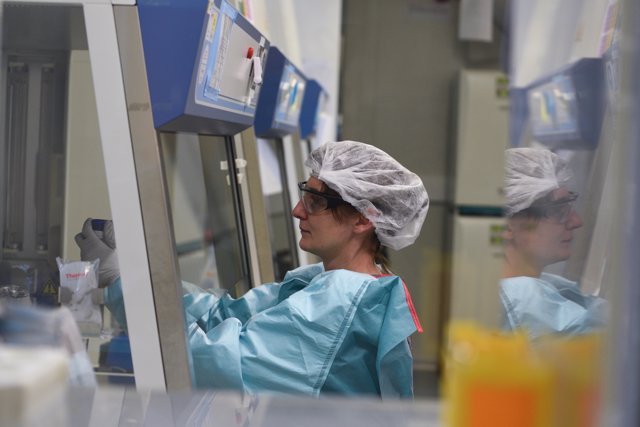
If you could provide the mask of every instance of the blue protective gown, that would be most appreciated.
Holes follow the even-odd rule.
[[[607,317],[608,305],[607,301],[596,296],[584,295],[575,283],[557,275],[542,273],[539,278],[528,277],[524,276],[502,279],[500,285],[500,296],[504,312],[504,328],[508,330],[524,329],[532,339],[548,334],[556,333],[569,334],[582,334],[596,331],[602,329],[605,325]]]
[[[270,391],[318,395],[322,392],[348,394],[371,394],[389,397],[412,397],[412,359],[407,339],[417,328],[409,306],[404,286],[397,276],[375,278],[369,275],[343,270],[324,272],[320,263],[289,272],[281,283],[259,286],[236,300],[227,296],[219,297],[206,293],[185,295],[184,302],[197,387],[233,388],[253,392]]]
[[[220,296],[204,291],[187,293],[183,298],[188,339],[193,362],[196,387],[232,389],[250,392],[280,392],[317,396],[322,393],[354,395],[370,394],[384,397],[409,398],[413,396],[412,357],[407,338],[414,332],[421,329],[408,293],[400,278],[396,276],[374,277],[370,275],[344,270],[324,271],[321,263],[289,271],[281,283],[266,284],[253,289],[236,300],[225,294]],[[107,306],[111,302],[107,294]]]

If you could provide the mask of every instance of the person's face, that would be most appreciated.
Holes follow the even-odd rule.
[[[305,208],[303,201],[300,199],[292,211],[292,215],[300,221],[299,226],[301,233],[301,238],[299,244],[301,249],[319,256],[323,260],[335,257],[352,237],[352,226],[351,221],[338,221],[334,216],[331,209],[324,210],[310,214]],[[311,176],[306,183],[306,188],[319,192],[324,193],[327,188],[323,182]],[[311,193],[303,193],[302,196],[307,198],[308,205],[312,204],[315,197],[322,197]]]
[[[519,252],[539,265],[544,266],[563,261],[570,257],[572,249],[573,231],[583,225],[582,219],[569,203],[560,203],[549,209],[549,214],[536,220],[525,218],[510,218],[508,226],[508,232],[512,243]],[[570,192],[563,187],[553,191],[551,195],[552,201],[560,201],[570,198]]]

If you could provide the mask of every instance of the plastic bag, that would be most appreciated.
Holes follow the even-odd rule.
[[[73,315],[83,335],[99,335],[101,330],[102,322],[102,318],[100,307],[92,301],[92,295],[93,291],[98,288],[98,275],[99,259],[92,261],[67,261],[58,257],[56,260],[58,265],[60,276],[60,286],[70,291],[71,295],[70,301],[66,304]]]

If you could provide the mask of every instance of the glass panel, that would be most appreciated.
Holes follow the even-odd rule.
[[[9,3],[2,5],[2,74],[0,127],[2,158],[0,165],[0,192],[2,199],[2,250],[0,254],[0,302],[10,305],[21,304],[33,306],[33,319],[41,319],[41,323],[30,323],[30,333],[11,337],[7,341],[51,342],[51,338],[62,331],[55,329],[55,317],[64,311],[42,311],[41,307],[66,307],[77,324],[99,383],[133,383],[133,370],[126,331],[102,304],[106,284],[98,266],[90,267],[98,274],[85,276],[88,260],[84,260],[74,238],[81,231],[86,218],[110,219],[111,215],[82,7]],[[85,384],[92,372],[87,372],[80,383]],[[101,237],[103,231],[96,231],[96,236]],[[64,345],[68,337],[57,344]]]
[[[288,192],[283,148],[281,141],[270,139],[258,139],[258,150],[260,162],[260,171],[265,203],[265,208],[267,215],[267,221],[273,258],[274,274],[276,281],[281,281],[286,273],[298,265],[296,243],[293,233],[293,225],[290,200]]]
[[[241,239],[236,216],[236,210],[228,168],[229,143],[222,138],[207,137],[186,133],[162,133],[160,137],[166,178],[168,186],[176,246],[182,280],[208,290],[223,289],[229,291],[232,296],[239,296],[249,289],[249,273],[240,243]]]
[[[621,167],[615,163],[617,151],[624,148],[618,113],[616,66],[621,53],[616,26],[617,13],[610,1],[606,19],[585,6],[564,4],[560,7],[550,7],[544,2],[513,2],[509,78],[466,69],[459,84],[456,179],[456,216],[453,228],[452,308],[445,353],[447,404],[453,425],[461,421],[459,413],[481,426],[504,414],[507,425],[521,425],[543,418],[545,425],[570,424],[575,420],[596,426],[602,409],[603,359],[609,318],[618,315],[610,306],[621,283],[607,280],[618,257],[621,239],[615,234],[627,201],[615,203],[622,187],[616,177]],[[603,57],[584,59],[576,48],[575,29],[584,27],[585,18],[603,21],[607,30],[600,35],[602,27],[585,31],[583,41],[592,38],[594,53],[599,44]],[[517,404],[528,404],[542,397],[562,409],[562,414],[539,407],[529,414],[485,411],[489,400],[497,408],[510,407],[522,394],[530,395]],[[490,209],[493,196],[505,197],[501,210]],[[573,26],[565,24],[570,16],[577,16]],[[473,394],[481,386],[483,398]],[[547,389],[545,384],[563,384]]]

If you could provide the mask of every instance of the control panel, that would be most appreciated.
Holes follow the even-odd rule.
[[[268,138],[281,137],[293,133],[298,129],[301,110],[307,84],[307,80],[303,73],[285,57],[279,49],[272,46],[269,51],[264,73],[264,81],[258,102],[254,124],[256,135],[261,138]]]
[[[215,135],[232,135],[250,127],[253,123],[263,79],[263,65],[267,59],[269,41],[226,0],[198,0],[186,2],[182,0],[139,0],[138,6],[145,59],[155,128],[160,130],[190,132]]]

